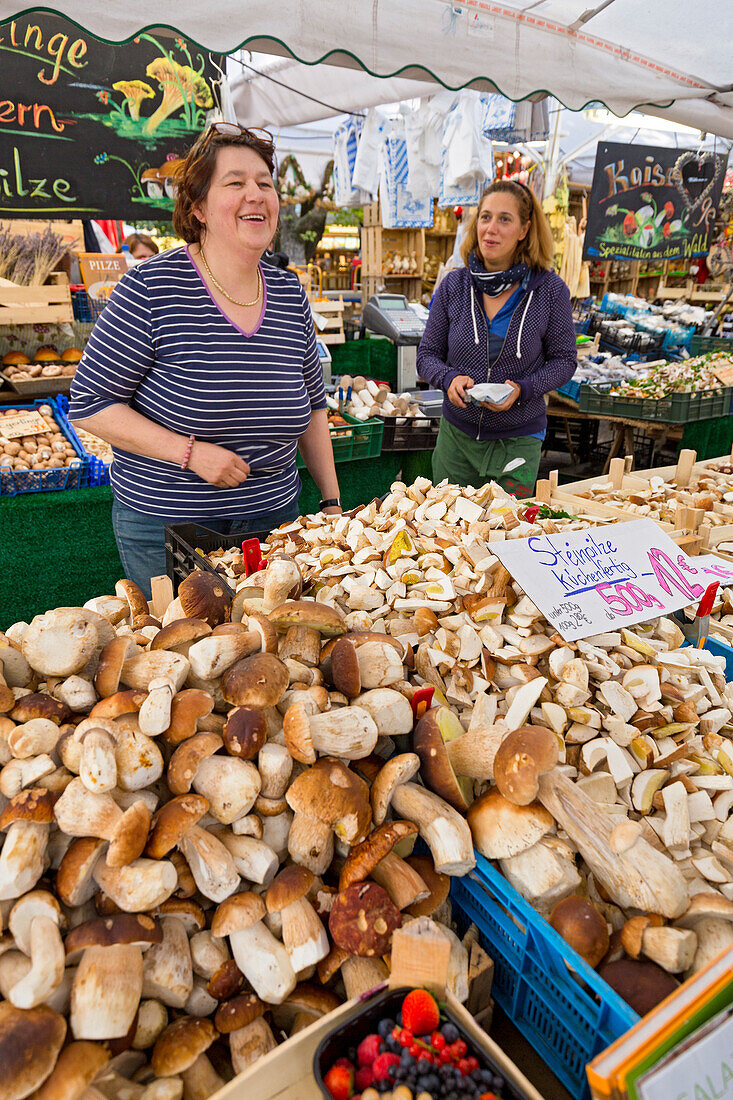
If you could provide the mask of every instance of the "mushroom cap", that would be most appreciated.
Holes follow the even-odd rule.
[[[599,967],[598,974],[642,1017],[673,992],[680,984],[674,977],[655,963],[645,960],[620,959],[606,963]]]
[[[350,640],[342,637],[337,640],[330,655],[331,679],[336,690],[340,691],[350,699],[356,698],[361,693],[361,677],[356,648]]]
[[[129,806],[113,829],[106,858],[106,865],[111,868],[126,866],[142,855],[150,831],[151,815],[148,806],[141,798]]]
[[[261,638],[261,651],[277,654],[278,648],[278,636],[277,631],[274,625],[264,613],[251,611],[245,614],[246,628],[253,633],[258,633]]]
[[[185,1016],[176,1020],[165,1028],[156,1041],[151,1057],[151,1065],[156,1076],[161,1077],[173,1076],[184,1072],[191,1067],[198,1057],[206,1051],[216,1038],[217,1034],[215,1027],[209,1019]]]
[[[207,993],[217,1001],[224,1002],[234,997],[242,990],[245,980],[234,959],[225,959],[207,982],[206,989]]]
[[[331,638],[346,633],[346,627],[343,617],[337,609],[314,600],[301,600],[297,601],[287,601],[270,612],[268,617],[279,632],[285,632],[292,626],[302,626],[315,630],[323,636]]]
[[[413,732],[413,749],[420,759],[422,776],[426,785],[462,814],[466,812],[472,800],[473,784],[471,780],[457,775],[449,759],[446,743],[462,737],[465,731],[456,714],[448,706],[439,706],[427,710],[419,720]]]
[[[44,916],[59,924],[61,917],[60,907],[58,902],[52,894],[42,889],[36,889],[25,894],[15,902],[10,912],[8,922],[8,928],[14,939],[17,947],[27,955],[31,955],[31,925],[36,916]]]
[[[230,999],[219,1005],[214,1017],[214,1023],[219,1033],[228,1034],[246,1026],[264,1014],[268,1007],[253,993],[245,993]]]
[[[682,928],[694,928],[698,920],[705,918],[726,919],[733,922],[733,901],[716,892],[702,892],[693,896],[685,913],[675,921],[675,926]]]
[[[113,639],[104,646],[99,656],[97,671],[94,680],[94,684],[97,692],[103,699],[113,695],[118,691],[124,663],[131,645],[131,640],[129,636],[121,635]]]
[[[261,710],[254,707],[238,707],[230,713],[224,726],[222,733],[225,748],[229,754],[245,761],[253,759],[267,741],[267,721]]]
[[[35,1093],[34,1100],[78,1100],[86,1088],[110,1060],[111,1054],[102,1043],[83,1040],[70,1042],[60,1053],[54,1069],[39,1090]]]
[[[73,839],[62,858],[56,874],[56,892],[62,903],[68,906],[78,906],[91,898],[99,890],[93,878],[94,869],[105,845],[105,841],[94,836]]]
[[[21,1100],[35,1091],[52,1072],[65,1037],[67,1028],[66,1022],[61,1015],[44,1005],[28,1010],[22,1010],[15,1007],[8,1001],[1,1001],[0,1006],[0,1065],[2,1069],[1,1094],[4,1100]]]
[[[268,888],[265,898],[268,913],[278,913],[289,905],[305,896],[311,888],[315,880],[314,874],[307,868],[294,864],[285,868],[277,874]]]
[[[420,767],[420,757],[415,753],[404,753],[393,757],[385,763],[374,779],[371,788],[371,801],[374,825],[382,824],[386,816],[394,790],[399,786],[411,780],[416,774]]]
[[[381,956],[387,952],[392,932],[401,925],[401,914],[383,888],[374,883],[364,882],[349,886],[336,896],[329,918],[329,930],[334,943],[352,955],[363,957]]]
[[[351,884],[362,881],[367,878],[382,859],[391,852],[397,843],[406,838],[417,834],[417,828],[412,822],[396,820],[384,824],[376,828],[364,841],[352,848],[346,858],[339,877],[339,891],[342,891]]]
[[[295,779],[286,792],[287,803],[294,812],[316,819],[331,828],[341,840],[350,845],[357,843],[367,835],[371,822],[371,809],[369,803],[369,789],[366,783],[361,779],[341,761],[331,757],[321,757],[314,765],[303,772]]]
[[[289,1032],[297,1015],[303,1013],[309,1015],[315,1020],[335,1010],[343,1002],[330,990],[324,989],[322,985],[318,985],[307,982],[300,982],[293,991],[281,1004],[270,1006],[270,1011],[277,1026]]]
[[[176,795],[182,795],[189,792],[200,761],[216,753],[224,745],[220,734],[210,732],[197,734],[180,744],[173,753],[169,761],[167,771],[167,780],[170,790]]]
[[[555,827],[554,817],[537,801],[526,805],[517,805],[504,797],[497,788],[491,788],[472,803],[468,810],[467,819],[476,849],[487,859],[508,859],[528,849]]]
[[[209,809],[209,804],[206,798],[198,794],[189,792],[175,797],[159,809],[155,814],[145,850],[146,855],[155,859],[160,859],[176,846],[191,828],[199,822]]]
[[[422,855],[408,857],[407,863],[414,869],[423,880],[430,892],[429,896],[408,906],[403,912],[407,915],[414,917],[431,916],[446,902],[450,892],[450,876],[436,871],[431,857]]]
[[[171,704],[170,725],[164,733],[164,737],[167,743],[176,746],[190,738],[195,734],[199,720],[206,718],[210,715],[215,705],[215,699],[209,691],[194,687],[190,687],[177,692],[173,697]]]
[[[76,926],[67,935],[65,939],[66,964],[71,965],[78,962],[85,950],[90,947],[106,947],[114,945],[136,945],[143,949],[162,942],[163,934],[159,922],[145,914],[118,913],[112,916],[94,918]]]
[[[348,952],[336,945],[332,945],[328,955],[317,964],[317,972],[320,981],[325,985],[337,974],[345,960],[350,957]]]
[[[226,701],[236,706],[263,707],[274,707],[282,698],[289,684],[289,673],[287,667],[278,657],[270,653],[257,653],[237,662],[221,676],[221,689]]]
[[[288,708],[283,719],[283,727],[286,747],[293,758],[301,763],[312,764],[316,763],[316,753],[310,726],[310,716],[305,706],[299,702],[294,702]]]
[[[267,911],[265,903],[261,897],[253,892],[245,891],[226,898],[217,908],[211,923],[212,934],[221,938],[235,932],[249,928],[263,919]]]
[[[212,627],[201,619],[195,618],[176,619],[169,623],[156,634],[150,645],[150,650],[161,649],[173,649],[177,646],[195,642],[208,635],[212,632]]]
[[[42,824],[49,824],[54,821],[53,807],[59,796],[58,792],[52,791],[39,787],[29,787],[21,791],[9,800],[0,814],[0,830],[4,830],[12,823],[18,821],[24,821]]]
[[[115,589],[116,596],[127,601],[130,611],[130,615],[133,620],[149,614],[149,606],[147,600],[139,586],[133,581],[126,578],[122,578],[116,582]]]
[[[542,726],[523,726],[509,734],[500,745],[494,761],[494,776],[497,787],[504,797],[517,805],[527,805],[537,798],[540,775],[548,771],[557,763],[559,752],[557,739],[554,733]]]
[[[180,583],[178,597],[185,616],[203,620],[212,628],[220,623],[230,620],[232,597],[226,584],[217,576],[202,570],[195,570]]]
[[[67,705],[44,693],[30,693],[19,698],[9,716],[15,723],[22,724],[36,718],[47,718],[58,726],[68,722],[72,716],[72,712]]]
[[[89,718],[100,718],[115,719],[123,715],[138,713],[148,695],[146,690],[128,688],[106,697],[97,702],[89,713]]]
[[[609,947],[609,935],[606,921],[596,907],[589,899],[575,895],[570,895],[559,902],[550,913],[549,923],[591,967],[596,967],[605,956]]]
[[[21,652],[33,669],[43,676],[68,676],[79,672],[89,661],[97,648],[99,641],[98,631],[91,620],[91,613],[81,609],[71,607],[57,609],[34,617],[23,636],[21,644]]]
[[[174,916],[184,924],[186,932],[189,937],[203,930],[206,926],[206,917],[202,908],[193,900],[176,897],[170,897],[151,911],[149,915],[159,918],[167,916]]]

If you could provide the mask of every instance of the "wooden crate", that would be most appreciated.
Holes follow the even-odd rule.
[[[382,226],[379,202],[364,207],[364,220],[361,232],[362,280],[362,304],[381,288],[403,295],[409,299],[419,298],[422,286],[425,252],[425,229],[405,228],[387,229]],[[415,253],[416,270],[410,273],[396,272],[385,273],[384,268],[386,254],[391,252],[409,256]]]
[[[345,343],[344,322],[344,302],[342,297],[337,300],[323,299],[311,300],[311,308],[313,313],[317,315],[315,327],[317,336],[323,344],[331,345]]]
[[[61,323],[73,321],[73,313],[70,289],[67,277],[64,275],[65,282],[61,282],[59,272],[57,284],[24,287],[0,278],[0,326],[45,323]]]

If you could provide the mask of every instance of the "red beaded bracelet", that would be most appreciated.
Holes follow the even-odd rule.
[[[193,445],[195,441],[195,437],[192,433],[189,437],[187,448],[182,462],[179,467],[184,470],[188,468],[188,465],[192,451]]]

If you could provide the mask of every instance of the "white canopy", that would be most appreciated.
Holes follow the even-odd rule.
[[[199,0],[163,0],[151,11],[149,0],[52,0],[47,8],[69,17],[91,33],[108,41],[124,41],[143,29],[164,25],[176,30],[208,49],[230,53],[243,44],[253,50],[290,55],[311,65],[321,61],[364,70],[376,76],[432,80],[450,88],[470,87],[497,91],[515,100],[546,91],[575,111],[598,100],[619,116],[638,106],[658,108],[676,120],[713,133],[733,138],[733,100],[728,47],[733,30],[733,10],[729,0],[608,0],[587,8],[588,0],[411,0],[286,0],[217,0],[216,4],[201,4]],[[0,0],[0,18],[7,19],[28,9],[23,0]]]

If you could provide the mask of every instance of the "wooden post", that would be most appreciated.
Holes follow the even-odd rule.
[[[443,996],[447,985],[450,950],[450,941],[441,933],[434,931],[435,925],[427,918],[419,918],[393,933],[389,984],[393,987],[427,987]]]
[[[151,578],[151,588],[152,598],[150,604],[151,615],[161,621],[164,614],[174,597],[172,580],[166,575]]]
[[[626,471],[625,458],[615,458],[610,461],[609,473],[611,482],[614,489],[619,490],[622,488],[624,475]]]
[[[691,449],[685,449],[680,452],[675,472],[675,479],[678,487],[686,487],[689,485],[693,467],[697,460],[697,455],[695,450]]]
[[[552,490],[550,481],[546,479],[537,482],[535,488],[535,499],[540,503],[549,505],[551,500]]]

